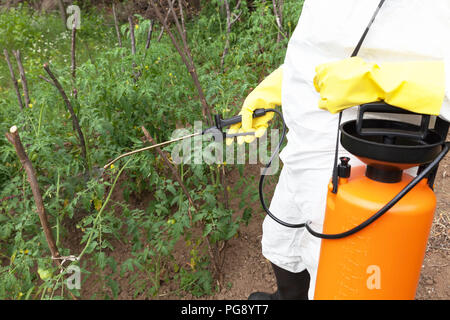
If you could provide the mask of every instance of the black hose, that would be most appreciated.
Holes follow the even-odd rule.
[[[347,231],[341,233],[335,234],[326,234],[320,233],[315,231],[310,227],[311,221],[307,221],[305,226],[308,231],[314,236],[323,239],[340,239],[352,235],[370,225],[384,214],[390,209],[401,199],[424,178],[434,169],[445,156],[449,150],[450,141],[443,144],[443,149],[437,157],[418,175],[406,186],[390,201],[381,209],[376,213],[359,225]]]
[[[263,187],[266,174],[267,171],[270,167],[273,160],[275,156],[277,156],[286,135],[286,125],[282,114],[279,110],[275,109],[266,109],[266,112],[272,111],[278,114],[283,124],[283,128],[281,137],[279,142],[276,148],[265,167],[261,175],[259,185],[259,195],[261,203],[263,208],[270,217],[278,223],[286,227],[293,228],[301,228],[305,227],[305,223],[295,224],[288,223],[283,221],[278,218],[273,214],[271,212],[265,203],[263,192]]]
[[[265,203],[263,192],[263,187],[266,173],[270,166],[275,156],[277,156],[286,135],[286,125],[281,112],[275,109],[266,109],[267,112],[272,111],[278,114],[282,121],[283,125],[282,135],[278,145],[262,172],[259,184],[259,195],[262,206],[265,211],[273,220],[282,225],[289,228],[301,228],[305,227],[313,236],[323,239],[340,239],[354,234],[368,226],[378,219],[390,209],[410,191],[436,167],[449,151],[450,142],[444,142],[442,150],[436,158],[418,175],[406,186],[390,201],[381,209],[376,213],[356,227],[344,232],[336,234],[325,234],[314,231],[310,226],[311,221],[307,221],[306,223],[292,224],[279,219],[269,210]]]

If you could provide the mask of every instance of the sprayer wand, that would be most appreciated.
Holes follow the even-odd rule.
[[[200,132],[188,135],[174,139],[157,144],[139,149],[128,152],[121,155],[116,158],[108,163],[102,169],[106,169],[113,164],[119,160],[125,157],[138,153],[158,147],[159,147],[170,144],[174,142],[175,142],[189,138],[203,134]]]
[[[197,136],[202,135],[209,133],[215,133],[220,132],[223,136],[223,138],[230,138],[239,136],[254,135],[254,132],[240,133],[228,134],[222,130],[231,125],[242,122],[242,116],[238,115],[231,118],[226,119],[222,119],[220,115],[215,115],[215,126],[205,129],[204,131],[191,134],[177,138],[157,144],[139,149],[125,153],[119,156],[105,165],[102,169],[106,169],[119,160],[125,157],[138,153],[149,150],[154,148],[163,146],[179,141]],[[264,116],[268,111],[268,109],[256,109],[253,114],[253,118]]]

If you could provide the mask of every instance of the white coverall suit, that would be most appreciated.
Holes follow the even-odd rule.
[[[289,42],[283,69],[282,94],[282,110],[289,132],[287,136],[288,143],[279,156],[284,164],[270,207],[271,212],[279,218],[289,223],[302,223],[308,220],[312,221],[311,227],[321,233],[326,203],[327,187],[332,174],[337,130],[338,116],[318,108],[319,95],[314,86],[315,67],[321,64],[348,58],[351,54],[368,24],[380,1],[376,0],[306,0],[297,26]],[[390,62],[440,60],[445,62],[446,85],[444,103],[441,110],[441,117],[450,120],[450,0],[425,1],[421,0],[386,0],[374,22],[359,52],[358,56],[369,62]],[[291,272],[302,272],[306,267],[311,277],[310,287],[308,297],[313,300],[320,248],[320,239],[313,237],[305,228],[295,229],[284,227],[267,216],[263,224],[262,253],[270,261],[280,267]],[[342,121],[356,119],[357,108],[351,108],[344,111]],[[350,156],[352,166],[360,164],[358,160],[347,153],[341,146],[340,155]]]

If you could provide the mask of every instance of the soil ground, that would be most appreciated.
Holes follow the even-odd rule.
[[[230,240],[226,250],[226,258],[223,269],[222,289],[211,296],[196,298],[189,294],[183,296],[172,294],[176,289],[173,284],[162,284],[159,294],[155,299],[190,299],[245,300],[251,292],[256,291],[273,292],[277,288],[269,261],[262,256],[261,251],[262,223],[264,215],[258,201],[254,206],[254,214],[248,226],[244,226],[240,229],[239,236]],[[416,296],[417,300],[446,300],[450,299],[450,177],[450,156],[447,156],[441,163],[436,180],[435,189],[438,202],[425,256]],[[134,296],[135,288],[128,283],[129,273],[120,279],[120,290],[119,299],[148,299],[148,297],[141,295]],[[117,241],[114,245],[116,249],[111,253],[119,263],[127,259],[131,244]],[[92,298],[92,294],[101,290],[94,275],[87,279],[83,286],[82,298]],[[186,261],[188,254],[181,245],[175,253],[175,260]],[[259,167],[254,166],[244,169],[258,177]],[[242,214],[238,208],[238,199],[229,203],[237,214]],[[120,190],[115,191],[114,199],[118,201],[123,200]],[[142,208],[143,204],[151,199],[145,199],[133,205]],[[231,174],[231,182],[235,181],[238,173],[235,169]],[[253,182],[256,189],[259,181],[255,178]],[[273,188],[275,184],[269,184],[268,188]]]

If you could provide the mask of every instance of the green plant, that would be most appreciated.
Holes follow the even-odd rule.
[[[0,132],[6,132],[13,123],[23,127],[22,140],[35,169],[58,247],[62,256],[76,255],[81,261],[71,263],[80,265],[85,282],[98,289],[87,298],[120,298],[124,277],[134,288],[134,296],[156,297],[165,283],[176,282],[175,294],[181,295],[188,292],[195,296],[211,294],[215,288],[214,276],[224,259],[225,243],[237,235],[242,224],[248,224],[254,211],[251,204],[257,200],[257,191],[249,187],[252,177],[244,178],[242,164],[237,168],[229,164],[180,164],[177,170],[194,203],[193,207],[159,155],[151,152],[138,154],[102,172],[103,165],[120,153],[144,146],[140,126],[144,125],[157,143],[169,139],[175,127],[191,127],[195,121],[203,118],[197,92],[190,76],[167,36],[158,42],[153,38],[149,51],[144,48],[150,22],[136,14],[136,55],[131,54],[126,23],[121,28],[124,47],[116,48],[114,28],[106,24],[112,18],[83,10],[82,28],[78,34],[77,76],[74,84],[70,76],[70,31],[63,30],[59,16],[51,14],[40,15],[23,4],[14,9],[0,13],[0,48],[21,49],[30,89],[31,105],[19,113],[16,96],[11,88],[5,63],[0,61]],[[199,16],[187,21],[188,38],[197,69],[208,102],[221,116],[228,117],[237,113],[245,96],[262,78],[282,63],[288,39],[276,42],[278,30],[268,2],[258,2],[254,11],[250,11],[243,4],[241,17],[229,35],[230,47],[221,69],[221,58],[226,39],[225,18],[219,9],[218,0],[206,3]],[[55,267],[40,229],[31,194],[25,175],[11,145],[3,137],[0,141],[0,299],[56,299],[71,298],[64,283],[68,273]],[[78,89],[77,99],[70,98],[85,135],[90,171],[90,180],[85,174],[78,141],[71,124],[70,117],[56,89],[38,77],[44,74],[42,64],[49,61],[63,88],[71,88],[73,84]],[[301,9],[296,0],[285,2],[284,30],[291,34]],[[220,177],[231,175],[234,169],[241,172],[234,189],[224,185]],[[243,210],[243,216],[236,215],[225,199],[224,191],[232,198],[240,198],[238,208]],[[180,245],[186,252],[186,259],[180,262],[174,252]],[[115,255],[116,247],[127,248],[123,256]],[[82,290],[71,290],[72,295],[85,297]],[[164,152],[171,153],[172,145],[164,148]]]

